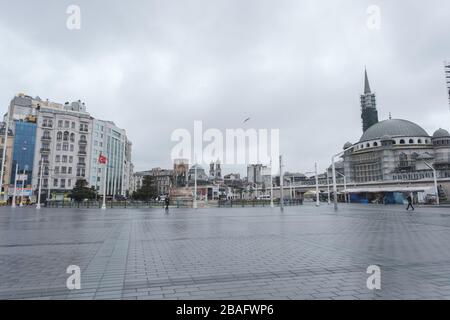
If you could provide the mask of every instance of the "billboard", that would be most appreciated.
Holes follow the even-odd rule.
[[[25,188],[17,187],[16,190],[16,196],[22,196],[22,191],[24,196],[28,196],[29,197],[33,195],[33,191],[32,188]],[[8,194],[9,196],[13,196],[14,192],[14,187],[13,185],[8,188]]]

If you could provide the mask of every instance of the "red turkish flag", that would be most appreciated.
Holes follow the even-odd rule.
[[[98,160],[99,163],[102,164],[106,164],[107,160],[107,159],[104,155],[100,154]]]

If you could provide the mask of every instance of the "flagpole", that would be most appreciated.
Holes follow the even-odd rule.
[[[106,188],[107,170],[107,160],[105,160],[104,165],[104,173],[103,190],[103,199],[102,210],[106,210]]]
[[[17,183],[18,167],[18,163],[16,163],[15,173],[14,186],[13,196],[12,201],[12,205],[11,203],[12,208],[15,208],[16,206],[16,195]]]
[[[19,207],[23,207],[24,189],[25,185],[25,180],[23,180],[23,176],[25,173],[24,174],[25,170],[24,168],[23,173],[21,178],[22,183],[21,198],[20,202]]]

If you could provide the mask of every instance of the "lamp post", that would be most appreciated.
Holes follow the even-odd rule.
[[[18,167],[18,163],[16,163],[15,175],[14,186],[12,202],[12,208],[15,208],[16,206],[16,195],[17,183]]]
[[[315,175],[315,181],[316,199],[316,206],[320,206],[319,191],[319,182],[318,178],[317,161],[315,164],[315,168],[314,172],[308,172],[304,173],[307,174],[314,173]]]
[[[103,190],[103,201],[101,209],[104,210],[106,210],[106,189],[107,171],[107,157],[104,162],[104,173]]]
[[[293,185],[292,187],[293,181],[293,177],[290,177],[289,181],[290,187],[290,195],[291,201],[294,197],[293,196]]]
[[[280,155],[279,159],[280,165],[279,163],[280,169],[280,210],[283,211],[284,209],[284,203],[283,186],[283,179],[284,181],[283,173],[282,156],[283,155]]]
[[[26,175],[25,173],[28,169],[28,165],[25,165],[21,178],[22,183],[21,196],[21,200],[19,206],[19,207],[23,207],[23,202],[25,194],[24,195],[25,189],[25,182],[27,181],[23,179],[27,176]]]
[[[317,161],[315,164],[315,174],[316,190],[316,206],[320,206],[319,191],[319,182],[318,178]]]
[[[272,209],[274,207],[273,198],[273,184],[272,167],[272,159],[270,159],[270,186],[271,184],[270,193],[270,205]]]
[[[196,209],[197,209],[197,160],[196,163],[194,166],[194,191],[193,208]]]
[[[337,172],[339,175],[343,177],[344,187],[345,202],[348,203],[347,196],[347,189],[346,176],[343,174],[339,172]]]
[[[338,210],[337,199],[337,192],[336,177],[335,162],[335,158],[342,155],[343,154],[348,151],[353,149],[356,146],[352,145],[354,146],[349,147],[338,153],[333,156],[332,157],[331,162],[332,160],[332,167],[333,185],[333,192],[334,198],[333,196],[334,204],[334,210],[336,211]]]
[[[330,193],[329,175],[329,168],[327,168],[326,176],[327,180],[327,189],[328,201],[328,205],[330,205],[331,204]]]
[[[10,116],[10,110],[8,110],[8,115],[5,126],[4,140],[3,144],[2,159],[0,171],[0,192],[1,192],[4,185],[3,182],[5,165],[6,157],[7,144],[9,128]],[[6,187],[6,183],[5,182],[4,195],[4,200],[7,201]]]
[[[38,199],[36,207],[37,210],[41,209],[41,192],[42,186],[43,168],[43,164],[44,162],[41,158],[40,175],[39,182],[38,195]]]
[[[437,176],[435,168],[431,165],[425,161],[424,160],[425,165],[430,168],[433,172],[434,185],[436,196],[436,204],[439,205],[440,203],[438,188],[437,181]]]

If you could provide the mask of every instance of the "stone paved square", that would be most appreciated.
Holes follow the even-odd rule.
[[[450,299],[450,208],[418,207],[414,213],[407,213],[402,206],[341,205],[336,214],[331,206],[323,204],[318,208],[310,204],[298,207],[287,207],[282,214],[278,208],[252,208],[171,209],[167,215],[162,209],[111,209],[104,211],[93,209],[68,209],[0,208],[0,299],[338,299]],[[369,265],[378,265],[381,269],[381,290],[370,291],[365,284],[369,275],[366,271]],[[70,264],[81,267],[81,290],[68,290],[66,269]]]

